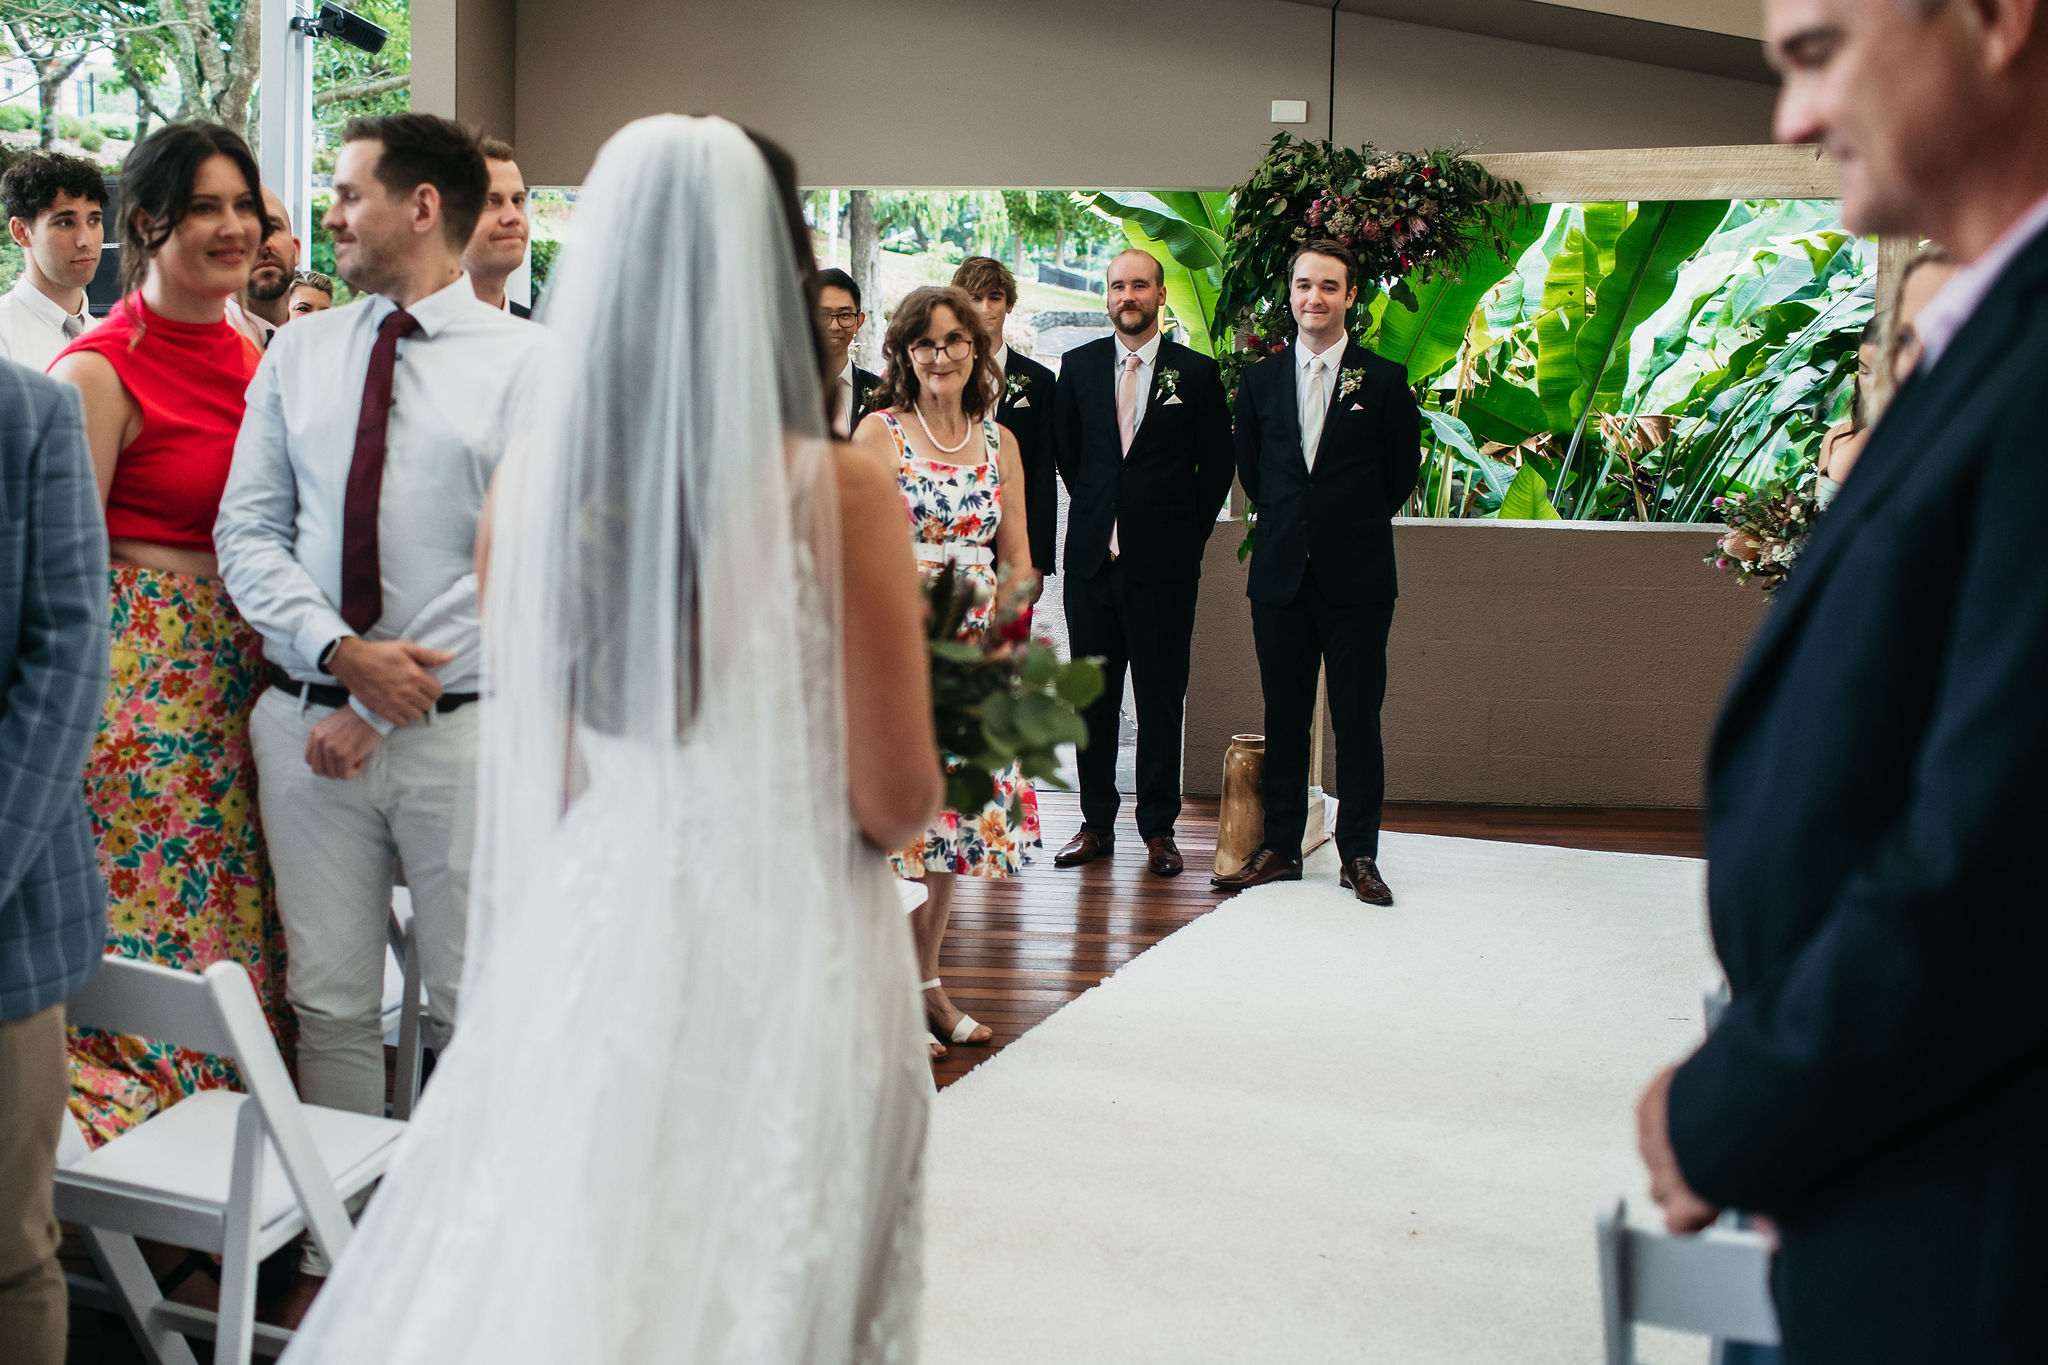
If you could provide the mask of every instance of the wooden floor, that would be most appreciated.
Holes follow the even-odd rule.
[[[1080,869],[1055,870],[1050,855],[1079,825],[1078,800],[1068,793],[1042,792],[1040,797],[1046,852],[1023,876],[1001,881],[961,879],[940,969],[954,1002],[995,1030],[991,1047],[955,1046],[933,1067],[939,1086],[950,1084],[1153,944],[1222,903],[1210,887],[1218,806],[1212,798],[1187,800],[1176,834],[1187,872],[1175,879],[1154,878],[1145,867],[1145,851],[1126,810],[1112,858]],[[1382,826],[1389,830],[1625,852],[1703,856],[1704,835],[1699,811],[1527,808],[1412,804],[1387,806]],[[141,1358],[119,1321],[75,1309],[69,1365],[140,1365]],[[287,1253],[266,1267],[259,1315],[266,1321],[295,1325],[307,1307],[319,1282],[297,1276]],[[210,1308],[216,1287],[205,1268],[190,1274],[175,1298]],[[185,1259],[167,1248],[147,1248],[161,1278]],[[90,1265],[74,1237],[66,1245],[67,1268],[90,1274]]]

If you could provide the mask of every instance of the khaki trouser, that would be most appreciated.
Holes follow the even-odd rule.
[[[11,1365],[62,1365],[66,1352],[68,1295],[57,1257],[60,1233],[53,1209],[53,1184],[60,1127],[65,1121],[69,1085],[63,1009],[59,1004],[24,1018],[0,1022],[0,1346],[0,1355]]]
[[[305,747],[312,727],[332,711],[272,688],[261,696],[251,719],[251,741],[258,768],[260,811],[288,946],[287,991],[299,1022],[298,1078],[301,1097],[311,1103],[381,1116],[385,1097],[382,1006],[387,928],[398,862],[403,861],[428,1001],[427,1041],[444,1047],[455,1023],[467,907],[479,703],[396,729],[376,746],[362,775],[345,781],[320,777],[305,762]]]

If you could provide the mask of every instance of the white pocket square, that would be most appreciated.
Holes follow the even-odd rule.
[[[1022,396],[1017,399],[1013,405],[1013,409],[1022,409],[1030,406],[1028,396]]]
[[[1354,403],[1349,410],[1353,411],[1363,411],[1362,404]]]
[[[1177,394],[1168,396],[1164,401],[1162,405],[1173,405],[1182,403],[1182,400]]]

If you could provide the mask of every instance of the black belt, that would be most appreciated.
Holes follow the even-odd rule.
[[[269,681],[272,686],[289,694],[320,705],[337,709],[350,703],[351,694],[341,686],[299,682],[274,664],[269,671]],[[444,693],[436,702],[434,708],[437,713],[446,714],[477,700],[479,693]]]

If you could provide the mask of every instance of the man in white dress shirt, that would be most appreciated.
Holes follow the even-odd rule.
[[[530,233],[527,188],[511,145],[495,137],[484,137],[479,144],[485,158],[489,179],[484,207],[461,260],[480,301],[518,317],[530,317],[530,307],[507,298],[507,281],[526,260]]]
[[[84,291],[98,269],[104,237],[105,185],[98,167],[76,157],[37,152],[25,156],[0,177],[0,205],[4,205],[9,234],[25,255],[24,269],[10,292],[0,298],[0,356],[40,372],[45,370],[70,341],[94,325]]]
[[[411,891],[429,1003],[429,1041],[442,1045],[455,1022],[467,898],[480,647],[473,547],[485,494],[537,369],[545,333],[478,300],[460,262],[485,196],[487,173],[475,139],[456,124],[420,113],[354,120],[335,164],[333,207],[325,218],[342,276],[371,297],[360,306],[305,318],[278,333],[255,377],[215,535],[223,575],[240,611],[262,632],[273,677],[251,720],[261,808],[291,959],[289,993],[301,1026],[299,1086],[309,1102],[380,1114],[385,1093],[380,1018],[386,918],[400,861]]]

